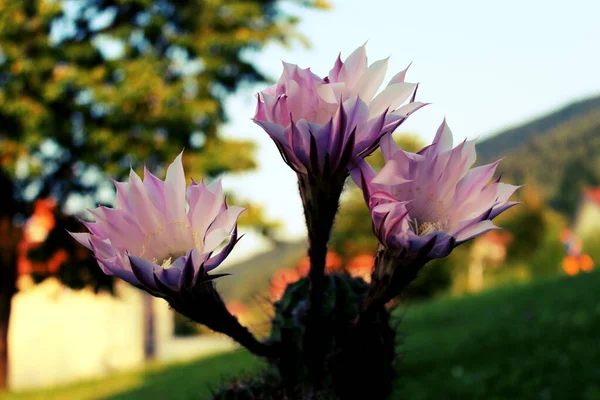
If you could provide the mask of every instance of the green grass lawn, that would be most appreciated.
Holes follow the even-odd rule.
[[[570,399],[600,399],[600,272],[570,278],[566,277],[520,286],[497,289],[480,295],[404,306],[397,311],[402,320],[399,330],[404,337],[404,344],[398,348],[402,356],[394,398],[415,400],[428,399],[535,399],[543,400]],[[210,395],[211,389],[240,374],[249,374],[258,369],[260,363],[245,352],[240,351],[189,363],[151,366],[143,370],[41,392],[10,394],[2,398],[7,400],[54,399],[123,399],[200,399]]]

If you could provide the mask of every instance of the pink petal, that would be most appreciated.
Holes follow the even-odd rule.
[[[226,210],[226,211],[219,215],[211,225],[204,240],[204,252],[210,252],[217,248],[226,238],[230,236],[236,225],[238,217],[245,209],[241,207],[232,206]]]
[[[490,230],[497,229],[499,228],[494,225],[492,221],[488,220],[482,221],[467,227],[463,229],[459,232],[457,232],[456,237],[457,243],[461,243],[474,237],[482,234]]]
[[[384,59],[375,62],[368,68],[366,72],[361,78],[353,89],[351,96],[358,96],[364,101],[368,103],[372,100],[382,83],[387,69],[388,59]]]
[[[387,87],[379,94],[374,98],[370,104],[370,118],[374,117],[382,113],[387,109],[394,110],[403,103],[410,98],[416,88],[416,84],[404,83],[395,83]]]
[[[92,236],[88,233],[76,233],[67,231],[68,234],[72,236],[75,240],[90,250],[92,250],[92,247],[90,241],[90,236]]]
[[[215,185],[214,192],[205,187],[198,185],[192,185],[187,189],[189,202],[188,219],[194,231],[201,238],[203,238],[209,226],[217,217],[221,208],[224,203],[224,196],[222,188],[221,181],[217,180],[214,184]]]
[[[439,153],[445,151],[451,150],[453,143],[453,136],[451,131],[447,124],[445,118],[442,123],[438,129],[434,138],[432,147],[430,151]]]
[[[392,159],[387,162],[379,173],[375,177],[372,181],[373,184],[391,185],[395,185],[405,183],[410,181],[407,176],[403,176],[406,172],[406,168],[396,160]]]
[[[340,82],[346,82],[351,87],[357,84],[355,80],[357,76],[362,76],[366,72],[367,68],[366,46],[364,45],[359,47],[351,53],[348,57],[344,62],[339,73],[338,80]]]
[[[341,59],[341,54],[339,54],[337,58],[333,68],[330,71],[328,76],[330,81],[333,82],[338,82],[339,80],[339,74],[343,65],[343,63]]]
[[[130,184],[137,190],[135,196],[139,196],[141,201],[149,202],[157,212],[161,215],[165,213],[166,205],[166,201],[165,194],[166,190],[165,183],[149,171],[145,165],[144,167],[144,177],[143,182],[137,175],[133,176],[130,175]]]
[[[167,207],[166,211],[167,221],[181,221],[185,219],[186,191],[186,184],[182,161],[182,152],[177,156],[172,164],[168,167],[165,182],[165,196]]]
[[[390,81],[388,85],[394,84],[397,83],[401,83],[405,82],[405,80],[406,74],[411,65],[410,63],[406,68],[395,75],[394,76]]]
[[[398,108],[390,113],[390,116],[404,119],[416,111],[430,104],[431,103],[426,103],[415,101],[407,104]]]

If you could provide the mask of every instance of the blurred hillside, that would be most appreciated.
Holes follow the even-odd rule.
[[[216,280],[215,282],[220,293],[226,301],[238,300],[244,302],[252,302],[258,293],[262,293],[267,291],[271,278],[276,271],[285,268],[292,267],[306,254],[307,246],[306,240],[303,239],[291,242],[277,242],[272,250],[257,255],[249,259],[231,266],[225,272],[232,275]]]
[[[580,200],[582,187],[600,185],[600,96],[575,102],[525,124],[499,132],[477,144],[479,163],[487,163],[505,157],[499,169],[507,181],[520,184],[534,185],[544,199],[558,211],[568,216],[572,217]]]

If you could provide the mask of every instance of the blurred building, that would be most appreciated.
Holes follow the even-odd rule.
[[[484,285],[484,270],[489,269],[498,268],[504,261],[506,257],[506,250],[508,245],[513,239],[511,234],[506,231],[496,231],[492,230],[474,239],[470,252],[469,268],[468,273],[468,286],[470,291],[476,292],[481,290]]]
[[[576,236],[582,240],[585,240],[593,235],[597,235],[600,231],[600,187],[595,188],[589,188],[584,191],[582,198],[577,210],[573,226],[573,231]]]

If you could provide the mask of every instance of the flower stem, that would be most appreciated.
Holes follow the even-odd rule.
[[[226,335],[230,337],[255,355],[272,359],[278,357],[278,349],[272,344],[260,342],[254,336],[248,329],[241,324],[235,316],[230,313],[220,295],[211,281],[201,283],[189,291],[184,291],[173,294],[166,299],[172,307],[183,315],[198,323],[202,324],[215,331]]]
[[[403,253],[387,249],[383,249],[378,251],[372,275],[370,288],[363,302],[359,313],[354,323],[356,329],[364,329],[363,325],[371,323],[374,314],[377,310],[402,292],[411,282],[415,280],[424,263],[420,261],[416,261],[405,258]]]
[[[251,332],[238,321],[236,317],[230,314],[229,321],[223,325],[223,329],[218,331],[225,334],[233,339],[252,353],[260,357],[264,357],[269,359],[278,358],[278,353],[277,348],[273,345],[259,341]]]
[[[319,330],[322,325],[323,309],[324,283],[327,251],[328,243],[338,207],[346,176],[345,174],[334,175],[326,180],[316,179],[310,176],[299,174],[298,178],[300,191],[307,225],[309,244],[308,254],[310,259],[309,282],[309,304],[305,336],[303,340],[306,360],[313,383],[318,386],[319,382],[323,377],[324,360],[327,352],[323,347],[323,341],[319,339]]]

